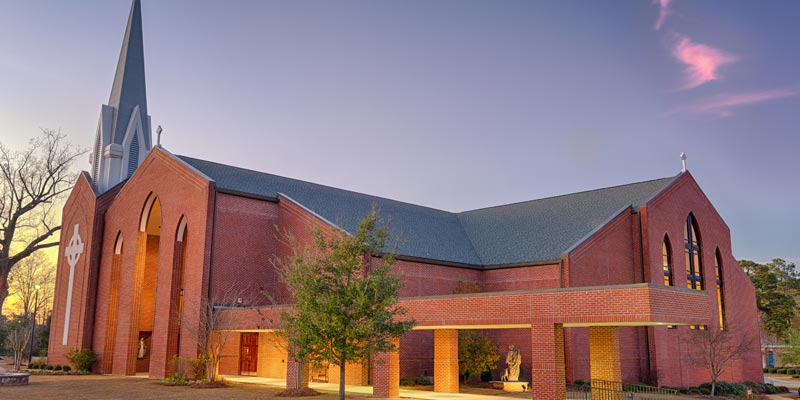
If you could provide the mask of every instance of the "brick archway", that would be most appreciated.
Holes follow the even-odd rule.
[[[134,273],[132,307],[128,347],[128,355],[126,369],[127,375],[149,372],[152,349],[153,330],[155,315],[156,278],[159,261],[159,250],[161,235],[161,205],[158,197],[151,193],[148,197],[142,212],[139,225]]]

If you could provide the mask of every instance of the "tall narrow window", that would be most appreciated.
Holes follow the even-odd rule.
[[[693,215],[690,213],[686,220],[685,241],[685,260],[687,280],[687,287],[691,289],[700,290],[704,289],[702,268],[701,255],[701,245],[700,240]]]
[[[715,265],[716,287],[717,303],[718,307],[719,323],[720,330],[724,330],[726,321],[725,314],[723,284],[722,267],[721,256],[718,248],[717,247],[715,257]]]
[[[662,263],[664,279],[664,286],[674,286],[673,278],[672,255],[671,245],[669,239],[666,234],[662,245]]]

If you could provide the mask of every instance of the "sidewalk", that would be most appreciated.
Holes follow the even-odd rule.
[[[400,397],[405,398],[427,400],[445,400],[449,399],[460,400],[497,399],[530,399],[532,396],[530,392],[524,393],[509,393],[495,390],[472,388],[462,388],[462,390],[469,391],[474,391],[477,393],[442,393],[430,391],[407,389],[400,389]],[[265,385],[285,388],[285,380],[281,379],[250,376],[228,375],[223,375],[226,381]],[[308,387],[321,392],[338,393],[339,387],[338,383],[321,383],[311,382]],[[357,386],[349,385],[345,387],[346,392],[370,395],[372,394],[372,386]]]

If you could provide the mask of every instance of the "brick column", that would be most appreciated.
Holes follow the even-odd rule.
[[[459,393],[458,355],[458,330],[452,329],[434,330],[434,392]]]
[[[566,398],[565,362],[564,355],[564,335],[563,324],[533,324],[531,328],[531,364],[532,380],[530,384],[533,400],[562,400]]]
[[[592,400],[609,400],[621,398],[621,393],[622,387],[621,383],[622,379],[620,359],[618,327],[612,326],[600,326],[596,327],[589,327],[590,355],[590,374],[592,382]],[[599,383],[594,381],[597,380],[608,381],[608,383]]]
[[[400,376],[399,359],[399,339],[394,339],[392,343],[396,346],[397,351],[379,353],[373,354],[373,367],[372,372],[373,396],[383,398],[399,398],[399,382]]]
[[[308,388],[309,380],[309,368],[307,363],[302,363],[292,359],[287,359],[286,388],[293,389]]]
[[[100,372],[104,374],[111,374],[113,370],[114,351],[117,323],[117,316],[120,280],[120,275],[122,260],[122,252],[113,255],[111,269],[110,284],[105,332],[105,341]]]

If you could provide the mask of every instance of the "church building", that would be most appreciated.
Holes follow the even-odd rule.
[[[703,350],[685,338],[728,330],[737,341],[760,340],[754,288],[732,254],[729,228],[688,170],[663,178],[559,196],[461,212],[449,212],[172,153],[154,142],[147,104],[140,0],[133,1],[108,104],[101,106],[89,172],[82,172],[64,207],[48,362],[67,365],[66,353],[72,349],[93,349],[98,359],[92,370],[104,374],[168,377],[172,358],[198,356],[197,324],[204,305],[210,303],[230,318],[229,339],[222,352],[219,374],[283,378],[290,387],[309,381],[336,380],[339,371],[333,366],[305,367],[289,357],[275,331],[281,312],[291,306],[291,297],[269,259],[288,255],[291,251],[278,237],[276,228],[307,241],[313,230],[353,232],[375,203],[383,216],[391,217],[390,230],[402,238],[393,272],[403,280],[400,303],[417,323],[399,342],[399,352],[374,355],[369,363],[346,367],[348,385],[372,385],[376,397],[398,397],[399,377],[433,376],[435,392],[458,392],[458,330],[481,330],[503,349],[515,344],[522,359],[522,380],[530,383],[533,399],[564,399],[566,382],[592,379],[680,387],[710,381],[708,372],[690,361],[690,355]],[[760,350],[756,344],[725,371],[722,381],[763,381]],[[455,286],[466,284],[479,288],[477,293],[453,294]],[[499,380],[504,364],[502,359],[492,377]]]

